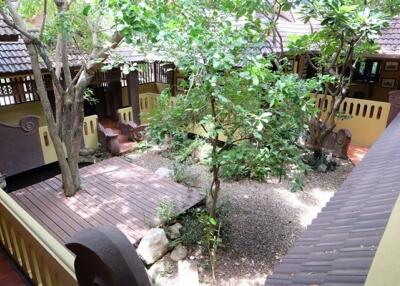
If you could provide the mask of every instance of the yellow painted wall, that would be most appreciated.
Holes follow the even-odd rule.
[[[0,107],[0,122],[6,123],[14,125],[18,125],[21,117],[28,115],[34,115],[40,117],[39,124],[41,126],[45,126],[46,124],[45,118],[42,109],[41,102],[33,102],[31,103],[26,103],[14,105]]]
[[[90,148],[94,149],[97,148],[98,141],[97,124],[98,116],[96,115],[92,115],[84,118],[84,123],[83,134],[84,144],[86,148]]]
[[[125,107],[130,105],[129,98],[128,87],[122,87],[122,105]]]
[[[400,235],[400,195],[393,209],[384,233],[377,250],[366,280],[365,286],[400,286]]]
[[[147,92],[148,93],[143,93],[139,94],[139,102],[141,122],[144,123],[148,123],[148,119],[154,111],[156,109],[157,105],[157,98],[159,94]],[[125,107],[127,108],[122,108],[118,110],[118,113],[121,118],[126,121],[132,121],[133,119],[133,112],[131,107]]]
[[[381,102],[366,100],[362,100],[351,98],[346,98],[340,108],[340,112],[351,117],[349,119],[337,120],[336,131],[343,128],[349,129],[352,135],[352,139],[351,140],[352,144],[362,147],[369,147],[378,139],[385,129],[390,108],[390,103]],[[324,105],[329,106],[332,104],[331,97],[328,97],[325,104],[322,103],[322,95],[317,96],[317,106],[321,106],[322,110],[324,110]]]
[[[85,117],[84,121],[83,136],[84,144],[86,148],[93,148],[93,149],[97,148],[98,141],[97,126],[97,115],[93,115]],[[47,126],[40,126],[39,129],[39,133],[42,150],[44,160],[45,164],[48,164],[57,161],[57,156],[54,147],[54,145],[50,137],[49,131]]]
[[[124,121],[133,121],[133,114],[132,107],[126,107],[118,110],[119,118],[120,118]]]
[[[164,89],[171,87],[170,86],[169,84],[161,83],[156,83],[158,92],[160,95],[161,93]]]
[[[45,164],[48,164],[57,161],[57,157],[52,140],[51,140],[49,132],[47,126],[42,126],[40,127],[39,128],[39,133],[42,150],[44,160]]]
[[[158,88],[156,83],[148,83],[144,84],[140,84],[139,87],[139,94],[146,93],[158,93]]]

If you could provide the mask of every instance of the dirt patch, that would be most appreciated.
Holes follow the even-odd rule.
[[[274,266],[287,251],[296,239],[312,221],[352,170],[353,166],[348,160],[339,160],[337,170],[333,172],[323,173],[312,171],[307,175],[303,191],[295,193],[290,192],[291,182],[287,180],[271,180],[267,182],[258,182],[250,180],[243,180],[235,182],[223,181],[220,198],[224,211],[223,221],[225,233],[224,245],[219,252],[217,273],[218,285],[264,285],[266,276],[270,274]],[[160,155],[160,149],[154,148],[144,152],[137,152],[126,155],[131,162],[154,171],[161,167],[172,168],[172,161]],[[203,191],[210,187],[211,177],[206,167],[198,164],[188,166],[191,172],[196,174],[192,189]],[[199,258],[200,277],[204,285],[209,285],[210,279],[209,271],[203,266],[204,262]]]

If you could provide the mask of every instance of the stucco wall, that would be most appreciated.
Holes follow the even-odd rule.
[[[46,123],[40,102],[34,102],[30,103],[26,103],[14,105],[0,107],[0,122],[9,124],[18,125],[20,120],[23,116],[32,115],[39,117],[39,126],[43,126],[47,124]]]

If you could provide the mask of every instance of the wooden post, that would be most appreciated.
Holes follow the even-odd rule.
[[[153,63],[154,69],[154,81],[156,84],[158,79],[157,78],[157,74],[158,72],[156,62]]]
[[[140,125],[140,112],[139,91],[139,86],[138,71],[131,71],[127,76],[127,83],[129,98],[133,113],[133,119],[134,123]]]
[[[390,109],[387,122],[387,126],[394,120],[399,113],[400,111],[400,90],[393,90],[395,91],[390,91],[389,94]]]
[[[118,120],[118,109],[122,107],[122,88],[120,80],[116,81],[109,82],[107,90],[108,96],[110,100],[110,106],[111,116],[114,120]]]
[[[176,69],[174,65],[170,65],[172,66],[168,66],[167,77],[167,82],[170,86],[172,96],[175,96],[175,85],[174,87],[175,81],[175,77]]]

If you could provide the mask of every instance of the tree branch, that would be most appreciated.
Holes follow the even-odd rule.
[[[45,25],[47,13],[47,0],[44,0],[43,13],[43,17],[41,25],[39,34],[39,38],[43,38],[42,37]]]

